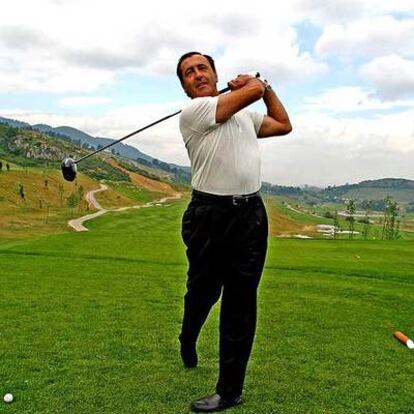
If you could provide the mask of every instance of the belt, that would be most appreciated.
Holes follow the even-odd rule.
[[[260,192],[258,191],[254,193],[242,195],[219,195],[202,192],[197,190],[193,190],[192,195],[193,199],[197,199],[206,201],[211,203],[224,204],[236,206],[242,205],[261,197],[260,196]]]

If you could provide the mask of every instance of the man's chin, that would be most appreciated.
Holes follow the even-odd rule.
[[[200,97],[215,96],[216,93],[215,92],[212,88],[208,87],[205,87],[197,89],[194,92],[193,98]]]

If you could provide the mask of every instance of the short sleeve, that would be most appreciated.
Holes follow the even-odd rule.
[[[258,135],[262,124],[264,119],[264,115],[256,112],[249,112],[251,118],[253,122],[256,133],[256,135]]]
[[[218,97],[203,97],[192,99],[184,108],[180,117],[180,129],[189,129],[200,134],[203,134],[217,125],[215,118],[218,99]]]

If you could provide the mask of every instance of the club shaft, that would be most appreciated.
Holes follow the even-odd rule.
[[[76,164],[104,150],[121,142],[126,139],[131,137],[155,125],[175,116],[182,112],[182,110],[177,111],[145,126],[137,130],[132,132],[125,136],[97,150],[82,157],[75,161]],[[227,87],[220,90],[217,94],[222,94],[231,90]],[[261,76],[259,73],[254,74],[257,78]]]
[[[123,137],[118,140],[111,143],[91,153],[86,155],[75,161],[77,163],[86,159],[93,155],[119,143],[126,139],[143,131],[149,128],[170,118],[180,113],[183,110],[180,110],[176,112],[166,116],[158,120],[139,129]]]

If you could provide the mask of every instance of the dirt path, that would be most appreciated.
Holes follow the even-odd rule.
[[[159,192],[174,195],[178,192],[174,189],[167,183],[151,179],[137,173],[132,172],[120,166],[118,162],[111,158],[106,161],[107,163],[129,175],[131,181],[139,187],[155,192]]]
[[[88,203],[89,207],[92,206],[97,209],[100,210],[104,210],[96,199],[95,197],[95,193],[103,191],[105,191],[109,188],[106,185],[102,184],[100,184],[100,188],[98,189],[89,191],[86,195],[86,197],[85,197]]]
[[[92,219],[102,215],[108,212],[121,211],[127,210],[132,208],[136,209],[162,205],[164,203],[169,200],[179,199],[182,197],[182,193],[176,192],[173,195],[141,205],[137,205],[130,207],[123,207],[109,210],[103,209],[99,203],[95,198],[95,193],[107,190],[109,188],[105,185],[101,184],[99,189],[92,190],[87,193],[85,197],[89,205],[99,210],[97,212],[83,216],[79,218],[68,221],[68,225],[77,231],[88,231],[88,229],[82,225],[84,222]]]

